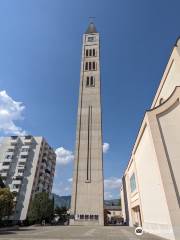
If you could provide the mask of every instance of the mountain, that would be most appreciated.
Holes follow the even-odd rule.
[[[53,194],[54,200],[54,204],[55,208],[58,207],[62,208],[60,207],[66,207],[68,209],[70,208],[71,196],[60,196],[56,194]]]
[[[55,207],[66,207],[68,209],[70,208],[71,196],[60,196],[56,194],[53,194],[54,198],[54,203]],[[114,199],[110,200],[104,200],[104,205],[107,206],[119,206],[119,201],[121,200],[117,199]]]
[[[120,204],[120,199],[112,199],[110,200],[104,200],[104,205],[107,206],[119,206]]]

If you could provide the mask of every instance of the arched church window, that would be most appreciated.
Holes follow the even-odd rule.
[[[89,77],[88,75],[86,82],[86,86],[89,86]]]
[[[93,86],[94,86],[94,78],[95,77],[91,76],[90,81],[90,85]]]
[[[91,70],[92,66],[92,64],[93,63],[89,62],[89,70]]]

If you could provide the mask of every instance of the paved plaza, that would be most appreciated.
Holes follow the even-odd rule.
[[[48,226],[42,227],[32,226],[30,227],[23,227],[16,231],[2,232],[0,232],[0,239],[3,240],[19,240],[23,239],[30,240],[44,239],[53,240],[59,239],[60,240],[79,240],[83,239],[88,240],[107,240],[111,239],[116,240],[161,240],[163,239],[146,233],[139,237],[134,234],[134,229],[129,227],[119,226],[107,226],[103,227],[99,226]]]

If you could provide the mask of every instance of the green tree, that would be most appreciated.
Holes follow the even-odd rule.
[[[12,214],[14,205],[13,200],[14,196],[13,193],[10,192],[9,188],[0,188],[0,222],[4,217],[8,217]]]
[[[4,185],[1,175],[0,177],[0,188],[5,188],[5,183]]]
[[[121,209],[121,199],[119,199],[118,202],[118,207],[119,205]]]
[[[67,209],[64,205],[64,207],[56,207],[54,211],[55,215],[57,216],[58,214],[59,218],[59,222],[63,223],[67,221],[68,219]]]
[[[110,212],[106,209],[104,209],[104,225],[108,225],[108,214],[110,214]]]
[[[43,193],[37,193],[32,201],[31,200],[30,207],[28,213],[28,220],[35,223],[42,223],[43,220],[47,221],[45,222],[49,222],[52,220],[54,212],[53,200],[49,198],[49,194],[45,192],[41,192]]]

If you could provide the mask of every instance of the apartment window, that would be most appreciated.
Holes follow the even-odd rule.
[[[16,176],[16,178],[14,179],[18,180],[22,180],[23,177],[21,176]]]
[[[24,166],[25,164],[25,162],[19,162],[19,166]]]
[[[96,52],[94,48],[93,51],[93,56],[96,56]]]
[[[22,147],[21,152],[28,152],[29,150],[29,148],[23,148]]]
[[[17,146],[17,143],[11,143],[11,146]]]
[[[23,173],[24,171],[24,169],[18,169],[18,173]]]
[[[27,155],[21,155],[20,158],[25,159],[27,158]]]
[[[10,164],[9,162],[3,162],[3,166],[6,166]]]
[[[130,184],[131,192],[134,192],[136,189],[136,183],[135,174],[133,173],[130,179]]]
[[[88,70],[88,62],[86,62],[85,65],[85,70]]]
[[[25,147],[26,146],[30,146],[31,144],[31,142],[24,142]]]
[[[90,215],[90,220],[93,220],[94,216],[92,215]]]
[[[14,149],[8,149],[7,152],[14,152]]]
[[[96,70],[96,64],[97,63],[93,62],[93,70]]]
[[[50,174],[50,171],[47,169],[45,169],[45,172],[49,174]]]
[[[92,56],[92,49],[90,49],[89,52],[89,56]]]
[[[18,138],[18,136],[11,136],[11,140],[12,139],[14,140]]]
[[[4,158],[8,159],[12,159],[14,157],[11,155],[6,155],[6,157]]]
[[[24,139],[31,139],[33,137],[29,135],[28,135],[24,137],[26,138]]]

